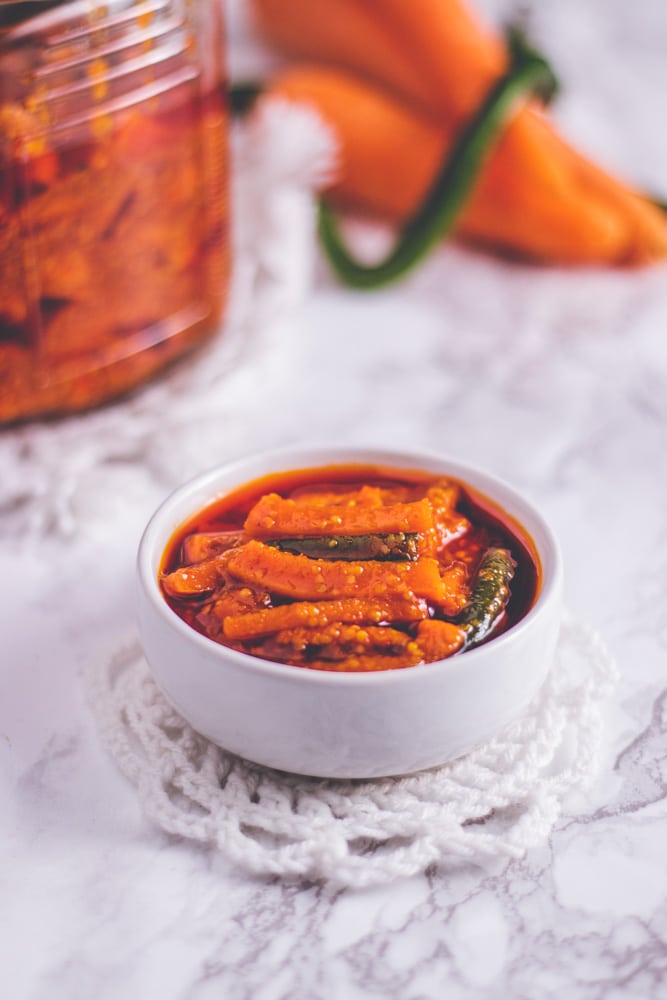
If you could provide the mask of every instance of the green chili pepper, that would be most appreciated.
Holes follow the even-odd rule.
[[[397,532],[389,533],[368,534],[356,536],[318,536],[299,538],[286,538],[273,540],[266,543],[282,550],[315,558],[341,560],[415,561],[418,557],[418,533]]]
[[[228,88],[228,99],[230,111],[233,117],[242,117],[249,112],[262,92],[262,87],[261,83],[253,81],[238,82]]]
[[[507,604],[510,596],[509,585],[514,575],[516,564],[509,550],[492,547],[487,550],[481,559],[468,606],[457,619],[457,623],[466,631],[465,648],[481,642],[488,634]]]
[[[326,253],[333,268],[344,283],[356,288],[371,289],[385,285],[400,277],[417,264],[455,225],[495,141],[515,109],[518,99],[534,93],[547,103],[554,95],[559,85],[547,61],[526,43],[525,37],[517,28],[508,31],[509,68],[493,87],[477,112],[464,129],[419,209],[403,228],[393,249],[381,263],[367,266],[356,261],[345,247],[335,214],[323,200],[319,205],[319,233]]]

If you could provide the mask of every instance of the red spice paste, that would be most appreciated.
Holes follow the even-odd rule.
[[[259,657],[297,666],[339,671],[367,671],[409,667],[450,657],[509,628],[525,614],[536,598],[540,584],[539,563],[530,537],[509,516],[460,481],[420,472],[351,465],[274,474],[241,487],[199,512],[177,531],[165,553],[159,579],[166,600],[179,617],[212,640]]]

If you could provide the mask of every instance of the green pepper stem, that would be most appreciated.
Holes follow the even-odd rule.
[[[262,83],[254,81],[244,81],[233,84],[227,89],[227,95],[230,112],[233,117],[243,117],[252,109],[256,101],[262,92]]]
[[[651,195],[647,195],[648,200],[657,208],[663,212],[663,213],[667,213],[667,200],[663,198]]]
[[[527,44],[520,32],[513,28],[508,34],[510,61],[509,69],[494,85],[479,109],[463,130],[419,208],[403,227],[393,248],[383,260],[376,264],[366,265],[355,260],[345,246],[336,215],[324,201],[320,201],[318,227],[324,249],[334,270],[345,284],[360,289],[378,288],[390,283],[414,268],[455,225],[495,141],[499,136],[520,98],[532,93],[548,101],[557,90],[557,81],[547,61]]]

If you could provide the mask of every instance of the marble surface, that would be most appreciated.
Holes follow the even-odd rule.
[[[667,996],[667,613],[667,271],[567,273],[508,264],[456,247],[444,247],[403,285],[371,296],[342,291],[320,265],[314,290],[299,307],[267,319],[218,375],[220,398],[213,414],[181,407],[177,420],[154,410],[188,387],[187,365],[144,394],[133,424],[121,404],[89,418],[11,430],[0,435],[0,525],[4,584],[0,668],[0,954],[4,992],[16,1000],[111,1000],[120,997],[236,1000],[534,998],[645,1000]],[[618,661],[622,678],[608,717],[602,769],[590,793],[571,803],[544,846],[509,864],[443,868],[375,890],[334,892],[326,886],[247,877],[217,856],[162,833],[143,817],[133,791],[101,748],[79,675],[134,633],[134,554],[141,529],[156,503],[182,479],[215,461],[273,445],[322,440],[437,449],[484,466],[526,492],[540,504],[558,531],[566,563],[566,602],[576,617],[598,629]],[[558,112],[567,131],[612,166],[655,188],[667,177],[667,134],[658,126],[666,83],[667,14],[662,3],[570,2],[540,4],[535,25],[570,85]],[[104,436],[115,443],[98,462],[94,445]],[[233,56],[240,64],[250,50],[244,36]],[[215,449],[201,430],[218,421]],[[509,5],[487,2],[483,6],[495,17]]]

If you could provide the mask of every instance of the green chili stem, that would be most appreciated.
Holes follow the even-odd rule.
[[[243,81],[230,86],[227,92],[230,111],[233,117],[242,117],[248,113],[253,107],[255,102],[262,93],[262,83],[253,81]]]
[[[386,285],[404,274],[422,260],[441,239],[451,231],[460,214],[496,139],[513,111],[518,99],[528,94],[537,94],[544,100],[550,99],[556,91],[557,83],[551,68],[544,58],[528,46],[520,32],[511,30],[508,39],[511,62],[506,74],[497,81],[475,115],[463,130],[420,207],[401,230],[395,245],[386,258],[377,264],[365,265],[354,259],[345,246],[335,214],[327,204],[321,201],[319,207],[319,233],[330,263],[343,282],[355,288],[370,289]]]
[[[648,199],[653,205],[659,209],[664,213],[667,213],[667,200],[663,198],[651,195],[647,195]]]

